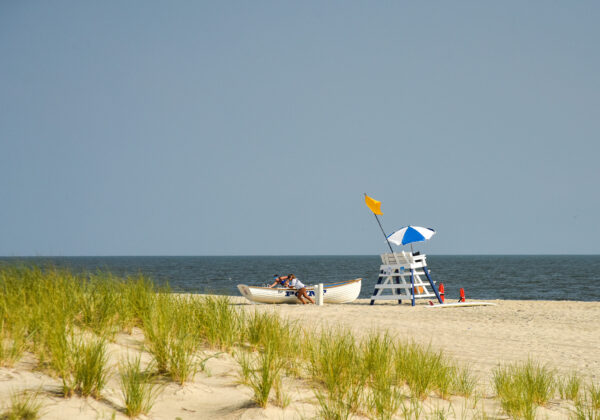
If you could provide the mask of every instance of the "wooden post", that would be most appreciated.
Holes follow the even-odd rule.
[[[429,274],[426,266],[424,266],[423,269],[426,276],[439,302],[440,303],[444,303],[438,290],[436,286],[431,278]]]
[[[383,280],[383,276],[381,275],[384,274],[380,272],[377,283],[377,285],[381,284]],[[379,289],[375,289],[374,297],[380,294],[381,292],[381,290]],[[370,302],[370,305],[374,305],[374,300],[373,298]]]
[[[412,302],[412,306],[415,306],[415,300],[414,281],[414,271],[411,267],[411,278],[410,276],[411,282],[411,290]]]
[[[394,276],[394,284],[400,284],[400,279],[399,274],[401,273],[397,272],[398,276]],[[394,294],[399,294],[401,293],[397,290],[399,289],[394,289]],[[398,301],[398,304],[401,304],[402,302],[402,300],[400,298]]]
[[[323,305],[323,284],[321,283],[319,284],[318,284],[314,287],[315,291],[315,301],[316,305],[321,306]]]

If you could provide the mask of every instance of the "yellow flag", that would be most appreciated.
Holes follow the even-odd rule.
[[[382,215],[381,208],[381,202],[374,199],[370,197],[365,194],[365,202],[366,204],[373,213],[377,215]]]

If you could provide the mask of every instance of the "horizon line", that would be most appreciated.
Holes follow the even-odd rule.
[[[382,254],[201,254],[132,254],[102,255],[98,254],[96,255],[4,255],[0,256],[1,259],[26,258],[147,258],[170,257],[331,257],[378,256]],[[536,253],[538,254],[528,253],[469,253],[456,254],[450,253],[431,253],[423,255],[438,256],[600,256],[600,254],[596,253]]]

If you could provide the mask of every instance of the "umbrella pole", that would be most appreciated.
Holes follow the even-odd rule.
[[[374,213],[373,213],[382,232],[385,238],[389,248],[392,254],[394,254],[394,252],[390,244],[383,228],[376,214]]]

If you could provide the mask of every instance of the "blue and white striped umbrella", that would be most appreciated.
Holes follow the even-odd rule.
[[[435,234],[435,230],[428,228],[421,227],[417,226],[406,226],[394,232],[387,237],[388,240],[396,245],[405,245],[410,244],[414,242],[419,242],[427,240],[431,238]]]

